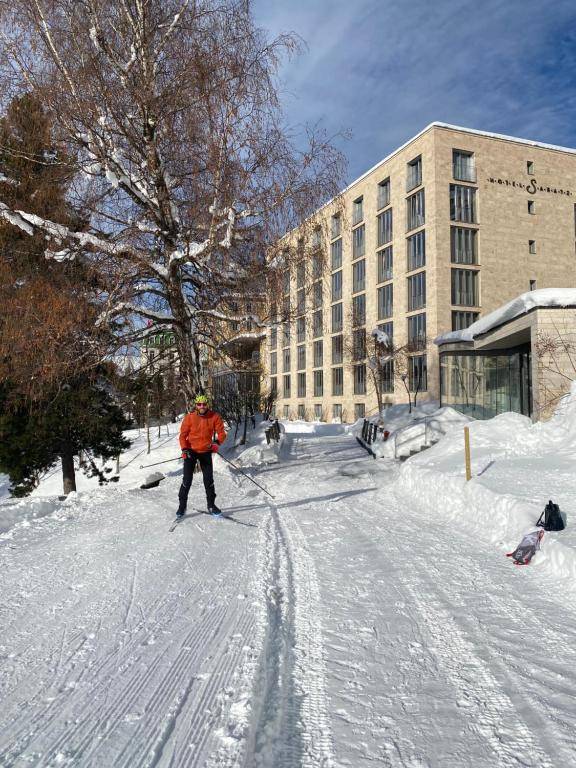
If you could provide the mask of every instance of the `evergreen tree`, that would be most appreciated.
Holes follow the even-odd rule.
[[[130,444],[121,435],[128,422],[107,393],[97,385],[97,375],[106,375],[106,369],[101,365],[110,337],[96,327],[95,320],[99,311],[95,284],[91,280],[90,263],[78,254],[75,260],[62,259],[56,254],[47,258],[45,238],[38,235],[31,237],[9,223],[1,222],[0,231],[0,469],[10,476],[15,493],[22,495],[34,489],[41,474],[59,458],[62,462],[64,493],[75,490],[74,455],[80,450],[106,456],[115,455]],[[17,210],[24,208],[39,216],[48,216],[58,224],[81,227],[82,223],[70,203],[68,160],[54,144],[50,121],[36,96],[26,95],[12,101],[0,123],[0,191]]]
[[[13,495],[23,496],[29,493],[36,487],[42,473],[49,469],[60,458],[62,462],[65,493],[76,490],[73,457],[81,452],[88,457],[88,474],[97,474],[101,484],[107,481],[105,475],[95,466],[94,457],[112,458],[128,448],[130,443],[123,435],[123,430],[130,428],[130,423],[110,396],[98,382],[91,383],[83,377],[68,383],[43,404],[33,404],[22,398],[17,406],[5,407],[9,398],[8,386],[0,387],[0,470],[10,476]]]

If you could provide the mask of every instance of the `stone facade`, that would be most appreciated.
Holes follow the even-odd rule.
[[[314,294],[307,283],[304,306],[298,306],[296,270],[290,274],[291,331],[289,340],[280,327],[269,334],[262,353],[266,385],[278,387],[277,414],[281,416],[350,420],[377,410],[377,399],[366,368],[366,393],[362,393],[362,369],[370,358],[352,360],[353,325],[351,316],[353,297],[365,297],[365,322],[357,326],[369,333],[378,326],[393,332],[394,347],[403,347],[408,341],[409,327],[421,342],[425,315],[425,349],[411,351],[406,361],[412,374],[400,380],[400,360],[383,396],[386,403],[407,401],[407,388],[416,389],[419,366],[426,363],[427,381],[418,399],[439,399],[439,352],[431,340],[446,331],[465,326],[530,288],[576,286],[575,225],[576,181],[576,151],[434,123],[346,188],[339,198],[314,215],[321,227],[325,269],[318,283],[322,285],[322,331],[313,334]],[[391,247],[392,274],[378,274],[379,255]],[[344,361],[332,363],[332,338],[343,335]],[[332,331],[332,305],[342,303],[343,331]],[[341,271],[342,299],[332,297],[333,274]],[[343,388],[333,395],[333,371],[342,367]],[[342,264],[332,269],[331,252],[341,240]],[[377,303],[391,292],[394,299],[389,317]],[[364,255],[353,254],[353,238],[360,242],[360,230],[364,229]],[[298,341],[296,315],[306,319],[305,340]],[[331,238],[332,217],[339,216],[341,235]],[[295,246],[302,234],[298,229],[286,238],[287,245]],[[298,374],[305,375],[306,394],[298,394]],[[298,371],[299,354],[298,347],[305,348],[305,365]],[[290,395],[284,396],[285,376],[290,376]],[[353,290],[353,270],[360,283],[358,292]],[[286,350],[290,350],[286,372],[282,369]],[[384,224],[392,217],[391,237]],[[389,178],[389,200],[383,184]],[[361,279],[362,260],[366,278]],[[425,281],[425,300],[421,291]]]

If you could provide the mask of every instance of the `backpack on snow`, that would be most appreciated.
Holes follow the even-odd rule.
[[[528,565],[531,561],[533,557],[540,548],[540,543],[544,535],[544,530],[533,530],[524,535],[520,543],[513,552],[507,553],[506,557],[512,557],[515,564],[518,565]]]
[[[549,500],[536,525],[544,528],[545,531],[562,531],[565,527],[564,520],[560,512],[559,505]]]

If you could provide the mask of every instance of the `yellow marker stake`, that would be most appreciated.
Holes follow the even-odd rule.
[[[471,479],[471,468],[470,449],[470,445],[469,428],[464,426],[465,457],[466,477],[467,482]]]

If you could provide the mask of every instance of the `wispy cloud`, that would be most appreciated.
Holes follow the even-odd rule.
[[[434,120],[572,146],[576,146],[576,5],[573,0],[557,0],[545,4],[538,0],[414,0],[409,3],[398,0],[291,0],[254,0],[255,21],[273,34],[293,30],[308,42],[308,50],[282,67],[284,105],[290,123],[322,122],[331,133],[350,128],[353,139],[340,143],[350,162],[349,179],[355,178],[378,160]]]

